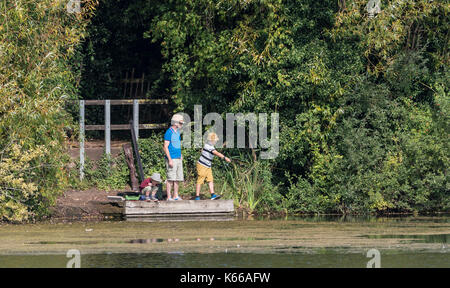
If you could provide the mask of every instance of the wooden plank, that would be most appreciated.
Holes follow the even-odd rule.
[[[120,82],[123,83],[132,83],[130,84],[140,83],[142,82],[142,78],[135,78],[133,79],[121,79]]]
[[[169,127],[169,123],[163,123],[159,124],[139,124],[139,129],[163,129]],[[116,124],[114,125],[110,125],[110,129],[113,130],[129,130],[130,128],[130,124]],[[96,130],[105,130],[105,125],[85,125],[85,130],[93,131]]]
[[[120,196],[107,196],[107,198],[109,201],[116,202],[120,202],[125,200],[125,198]]]
[[[138,103],[141,104],[168,104],[168,99],[137,99]],[[110,105],[133,105],[133,99],[111,99],[110,101]],[[91,105],[105,105],[105,100],[84,100],[86,105],[90,106]]]
[[[234,207],[233,200],[183,200],[179,201],[161,201],[157,202],[137,201],[125,201],[124,215],[128,217],[156,215],[176,215],[185,214],[190,216],[195,215],[213,214],[216,215],[225,214],[234,212]]]
[[[201,221],[231,221],[235,220],[234,215],[232,214],[226,214],[212,215],[214,214],[192,215],[183,214],[171,215],[166,214],[162,215],[156,215],[134,216],[125,216],[125,220],[129,222],[175,222],[196,221],[194,222]]]

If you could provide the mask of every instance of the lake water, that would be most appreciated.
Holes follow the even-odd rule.
[[[435,217],[397,217],[393,218],[323,217],[264,219],[221,221],[151,222],[104,221],[100,222],[46,223],[19,225],[0,225],[0,267],[65,267],[74,256],[67,257],[67,251],[73,249],[80,252],[80,267],[180,267],[199,268],[256,267],[350,267],[365,268],[368,262],[374,259],[374,255],[368,255],[368,251],[376,251],[379,255],[380,267],[450,267],[450,217],[446,216]]]

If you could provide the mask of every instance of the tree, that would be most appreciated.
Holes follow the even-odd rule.
[[[87,17],[94,9],[95,1],[84,1],[82,13],[67,14],[67,1],[35,1],[20,0],[16,1],[1,1],[0,6],[0,175],[0,219],[12,221],[21,221],[45,215],[48,207],[54,203],[56,197],[65,183],[64,158],[65,154],[64,147],[66,136],[64,129],[71,125],[71,119],[64,109],[65,100],[77,99],[77,75],[70,64],[76,46],[83,37]]]

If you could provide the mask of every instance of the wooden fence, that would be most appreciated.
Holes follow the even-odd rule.
[[[123,85],[123,98],[131,98],[129,99],[136,98],[134,99],[141,98],[145,98],[148,91],[149,91],[150,87],[150,80],[145,77],[145,73],[142,73],[142,76],[139,78],[134,78],[135,69],[133,67],[130,74],[126,72],[125,78],[120,81]]]
[[[80,179],[84,179],[85,153],[84,149],[85,135],[85,131],[90,130],[105,130],[105,153],[110,156],[111,152],[111,130],[127,130],[131,129],[130,124],[121,124],[111,125],[111,105],[133,105],[133,121],[134,125],[133,129],[137,139],[139,136],[139,129],[163,129],[168,127],[168,123],[158,124],[139,124],[139,108],[140,104],[148,104],[146,105],[155,104],[168,104],[168,99],[129,99],[123,100],[79,100],[80,122]],[[105,109],[105,125],[85,125],[85,105],[104,105]]]

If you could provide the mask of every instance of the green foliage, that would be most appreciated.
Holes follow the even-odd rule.
[[[233,151],[227,151],[226,154],[235,159],[231,164],[227,165],[216,158],[213,165],[213,171],[216,189],[226,198],[234,199],[238,207],[240,206],[251,213],[255,211],[262,212],[276,211],[281,209],[281,196],[277,191],[278,188],[272,184],[272,174],[269,162],[253,161],[248,153],[243,153],[237,149]],[[149,138],[139,140],[139,147],[144,170],[147,177],[155,172],[159,172],[164,180],[166,176],[165,156],[162,148],[163,144],[163,133],[153,133]],[[180,193],[187,196],[194,194],[194,185],[197,176],[196,171],[196,165],[201,153],[201,149],[182,149],[184,174],[186,183],[185,188],[180,187]]]
[[[418,104],[407,98],[393,99],[385,85],[363,85],[355,94],[343,98],[341,108],[344,112],[328,135],[327,149],[321,149],[317,155],[308,172],[289,188],[285,203],[287,210],[306,212],[319,212],[362,213],[388,211],[432,211],[448,209],[448,176],[445,171],[448,167],[448,133],[444,133],[445,128],[433,121],[433,115],[427,104]]]
[[[153,173],[160,173],[162,179],[166,179],[166,170],[164,154],[163,149],[163,140],[164,138],[162,133],[152,133],[150,137],[143,139],[139,139],[138,143],[140,152],[141,159],[144,171],[144,174],[148,177]]]
[[[229,198],[234,200],[236,207],[240,207],[244,209],[250,214],[256,212],[262,213],[273,212],[281,210],[281,196],[278,192],[278,187],[272,184],[272,176],[270,164],[268,162],[254,161],[248,153],[244,153],[237,151],[230,164],[223,162],[214,164],[213,170],[216,183],[220,183],[220,192],[225,198]]]
[[[23,221],[45,215],[49,206],[55,203],[55,199],[67,182],[64,167],[68,159],[64,150],[65,135],[64,130],[72,124],[71,119],[63,108],[65,100],[76,98],[76,72],[72,70],[70,63],[76,46],[83,37],[86,23],[86,18],[93,9],[92,2],[87,2],[81,14],[66,14],[66,1],[0,1],[0,155],[0,219],[11,221]]]
[[[121,190],[126,188],[129,183],[130,175],[128,167],[126,163],[124,153],[122,152],[116,157],[112,158],[106,154],[103,154],[99,160],[93,161],[88,158],[85,163],[84,177],[83,181],[79,182],[79,167],[76,167],[76,171],[72,175],[72,188],[84,189],[85,188],[96,187],[103,190]]]
[[[358,38],[358,44],[364,51],[363,55],[367,60],[367,70],[376,74],[383,72],[393,63],[397,54],[407,50],[417,50],[426,45],[431,59],[433,59],[433,67],[441,67],[449,64],[448,35],[449,18],[447,17],[450,7],[446,1],[431,1],[427,0],[411,1],[396,0],[388,1],[381,1],[381,11],[372,18],[368,17],[366,9],[367,1],[363,0],[344,1],[344,5],[337,14],[335,18],[335,26],[330,30],[333,37],[338,39],[345,38]]]
[[[96,185],[98,188],[107,190],[110,189],[112,190],[123,189],[126,187],[129,182],[129,178],[130,176],[123,152],[119,156],[112,159],[105,154],[97,163],[97,168],[94,173],[91,177],[97,181]]]
[[[381,13],[370,19],[365,11],[366,1],[241,1],[217,2],[205,0],[201,1],[174,1],[162,6],[161,13],[153,19],[148,36],[161,45],[164,75],[171,80],[170,92],[180,111],[192,112],[194,104],[202,104],[205,112],[280,112],[280,154],[269,166],[272,174],[270,187],[279,184],[282,189],[274,189],[272,207],[276,206],[278,196],[282,197],[282,209],[293,212],[324,213],[363,213],[397,211],[427,211],[448,209],[448,131],[448,115],[439,105],[448,106],[448,37],[446,32],[448,24],[448,6],[441,1],[398,1],[382,2]],[[265,190],[246,172],[253,171],[250,167],[238,167],[244,171],[228,172],[222,190],[231,190],[238,204],[245,198],[260,206],[253,196]]]
[[[0,214],[6,220],[21,220],[45,214],[45,210],[54,200],[66,180],[63,165],[64,128],[71,126],[69,114],[63,109],[63,99],[76,99],[78,75],[82,71],[81,88],[87,98],[104,98],[118,91],[114,83],[120,76],[120,72],[142,62],[142,68],[154,75],[150,94],[168,96],[176,106],[175,110],[191,113],[195,104],[203,104],[203,113],[214,112],[224,115],[228,112],[276,112],[280,114],[280,153],[276,159],[268,161],[253,159],[259,150],[224,150],[236,161],[229,167],[216,165],[214,175],[220,191],[247,210],[261,212],[282,210],[295,213],[356,213],[421,211],[448,211],[450,206],[448,173],[449,159],[449,98],[448,94],[449,72],[448,4],[443,1],[381,1],[381,12],[369,18],[365,9],[366,0],[336,1],[293,0],[169,1],[100,1],[101,10],[89,28],[90,38],[77,53],[73,53],[85,30],[84,16],[63,14],[64,1],[19,1],[0,3],[0,95],[2,99],[0,106]],[[129,180],[126,165],[121,155],[112,165],[104,158],[87,172],[90,183],[105,188],[119,188]],[[162,134],[155,133],[139,142],[146,177],[157,171],[165,178],[165,169]],[[183,160],[188,183],[195,179],[195,164],[200,154],[196,149],[183,149]],[[68,65],[72,59],[81,64]]]

